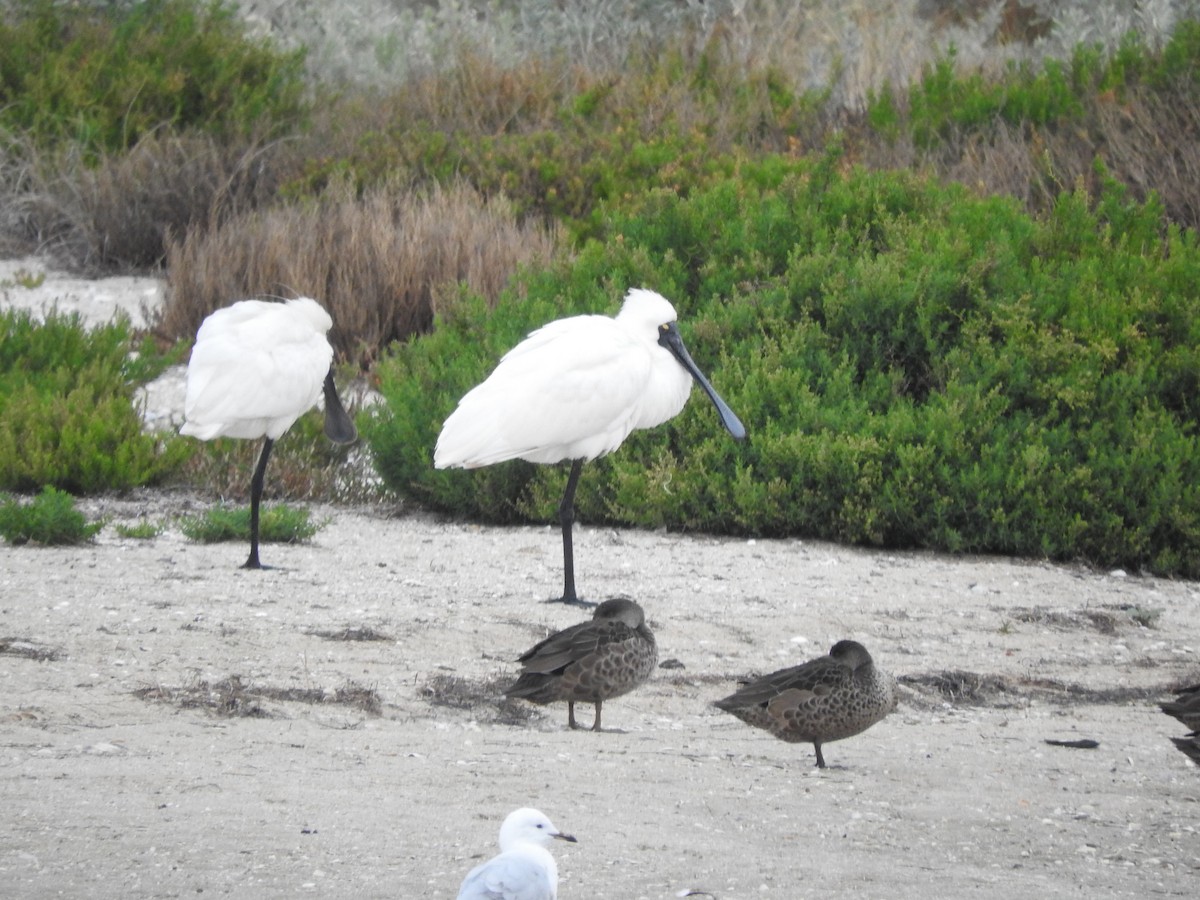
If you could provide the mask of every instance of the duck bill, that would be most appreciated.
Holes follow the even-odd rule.
[[[357,432],[353,421],[345,409],[338,396],[331,367],[326,376],[323,387],[325,411],[325,419],[324,432],[331,441],[341,444],[353,443],[357,438]]]
[[[747,433],[741,421],[716,391],[694,362],[686,348],[678,331],[675,322],[661,326],[658,343],[670,351],[706,393],[717,410],[723,425],[736,440],[746,439]]]

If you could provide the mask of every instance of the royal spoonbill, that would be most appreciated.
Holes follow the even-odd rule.
[[[546,847],[554,839],[575,843],[577,838],[559,831],[545,814],[533,808],[522,808],[510,813],[505,819],[499,831],[500,854],[471,870],[462,883],[457,900],[556,900],[558,876],[556,862]]]
[[[747,435],[744,426],[696,366],[678,333],[675,308],[662,296],[650,290],[630,289],[617,316],[584,315],[555,320],[535,331],[504,356],[489,377],[466,394],[444,424],[434,449],[435,468],[475,468],[517,458],[536,463],[572,462],[559,512],[564,553],[564,603],[579,603],[574,580],[572,533],[574,497],[582,463],[616,450],[633,430],[655,427],[680,413],[696,380],[714,404],[725,428],[739,441]]]
[[[599,603],[591,619],[551,635],[520,656],[522,669],[517,682],[505,691],[507,697],[525,699],[541,705],[565,700],[568,705],[568,726],[577,729],[574,708],[576,702],[591,702],[596,707],[592,731],[601,731],[601,709],[604,701],[628,693],[646,682],[654,670],[658,656],[655,638],[646,624],[643,609],[635,602],[625,598],[615,598]]]
[[[787,742],[809,742],[814,745],[817,767],[826,768],[821,744],[857,735],[881,720],[897,708],[896,682],[891,675],[877,668],[865,647],[853,640],[841,640],[834,645],[828,654],[797,666],[781,670],[744,685],[732,695],[713,704],[751,725],[762,729]]]
[[[206,441],[222,436],[247,439],[263,438],[262,449],[251,482],[251,549],[243,568],[263,568],[259,558],[259,510],[266,466],[275,441],[324,394],[325,406],[325,434],[336,443],[352,443],[357,437],[355,426],[337,396],[331,365],[334,352],[326,336],[333,323],[325,308],[309,297],[282,302],[244,300],[213,312],[200,325],[187,370],[185,423],[179,431]]]

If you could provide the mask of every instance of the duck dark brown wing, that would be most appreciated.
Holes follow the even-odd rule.
[[[638,632],[621,621],[603,620],[584,622],[550,636],[521,655],[517,660],[522,663],[522,673],[559,674],[570,664],[581,660],[609,645],[634,639]]]
[[[830,657],[823,657],[800,665],[774,672],[746,685],[730,696],[714,703],[717,707],[727,711],[750,707],[766,707],[783,695],[794,701],[827,694],[850,683],[854,674],[849,667]]]
[[[572,658],[573,648],[578,640],[586,643],[587,637],[580,639],[580,632],[589,627],[591,622],[584,622],[552,634],[517,657],[524,671],[548,674],[569,664]]]

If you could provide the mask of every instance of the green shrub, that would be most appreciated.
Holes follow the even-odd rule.
[[[234,508],[219,506],[208,510],[200,516],[185,517],[180,520],[180,529],[190,539],[204,543],[212,543],[230,541],[250,541],[250,510],[248,506]],[[296,543],[306,541],[316,534],[324,523],[313,523],[309,510],[285,505],[273,505],[260,508],[260,531],[259,538],[261,542]]]
[[[155,376],[166,360],[146,342],[132,359],[128,324],[123,320],[88,331],[78,316],[53,313],[40,323],[25,311],[10,310],[0,314],[0,490],[30,491],[47,484],[76,494],[125,489],[154,482],[173,470],[189,452],[187,443],[177,438],[143,434],[141,418],[134,406],[133,393],[138,384]]]
[[[962,72],[958,69],[954,47],[932,62],[907,90],[907,115],[899,113],[895,91],[888,87],[867,97],[866,123],[890,141],[906,126],[917,146],[927,148],[956,140],[967,133],[991,130],[998,121],[1021,127],[1065,126],[1079,123],[1086,111],[1087,102],[1106,94],[1124,97],[1129,90],[1144,84],[1155,91],[1194,90],[1200,78],[1200,22],[1182,21],[1162,51],[1152,51],[1138,35],[1130,32],[1113,53],[1105,55],[1096,45],[1080,44],[1067,62],[1049,58],[1038,67],[1026,63],[1009,65],[1001,78],[986,77],[977,71]]]
[[[477,134],[470,132],[447,133],[433,126],[407,122],[370,142],[362,159],[352,161],[356,177],[369,184],[398,170],[413,182],[450,184],[462,179],[486,196],[501,195],[512,198],[517,214],[562,222],[578,239],[596,233],[596,209],[602,201],[645,190],[648,186],[677,185],[684,191],[716,169],[728,173],[734,161],[710,154],[691,137],[667,131],[646,137],[622,127],[607,131],[599,126],[556,128],[530,133]],[[330,175],[320,171],[312,183],[321,185]]]
[[[1083,109],[1079,96],[1073,88],[1071,74],[1058,60],[1048,59],[1038,71],[1028,65],[1010,65],[1005,76],[999,79],[988,79],[977,73],[959,74],[952,50],[934,62],[908,92],[910,125],[915,143],[924,147],[945,141],[963,132],[989,127],[998,119],[1014,124],[1042,125],[1079,118]],[[869,122],[892,126],[886,111],[888,102],[876,95],[868,115]]]
[[[566,469],[511,463],[469,472],[432,470],[430,457],[439,427],[456,402],[524,333],[554,317],[590,311],[613,312],[628,285],[652,286],[674,301],[691,352],[750,430],[744,446],[730,440],[698,394],[670,424],[632,435],[619,451],[586,468],[576,501],[581,520],[767,535],[800,535],[876,545],[1044,556],[1191,575],[1200,574],[1200,454],[1196,445],[1200,367],[1200,250],[1192,233],[1163,229],[1160,206],[1132,203],[1115,184],[1094,198],[1080,190],[1062,195],[1051,214],[1034,220],[1009,199],[983,199],[903,173],[839,173],[837,158],[809,165],[747,164],[735,179],[683,197],[663,191],[609,216],[605,241],[587,245],[575,261],[528,277],[490,312],[468,297],[446,311],[433,334],[400,348],[379,367],[389,409],[364,428],[388,485],[437,509],[499,521],[552,519]]]
[[[103,527],[103,523],[88,523],[83,515],[76,509],[71,495],[48,486],[30,502],[25,504],[5,495],[0,495],[0,535],[12,545],[32,543],[46,546],[79,544],[89,540]]]
[[[135,524],[117,524],[114,529],[121,538],[140,540],[149,540],[159,536],[163,533],[164,527],[162,523],[155,523],[144,518]]]
[[[90,152],[128,149],[147,133],[165,125],[181,129],[198,128],[223,137],[259,134],[293,124],[304,114],[303,52],[280,53],[267,43],[248,38],[232,7],[219,0],[157,0],[124,4],[65,4],[51,0],[21,0],[6,5],[6,17],[0,24],[0,128],[32,135],[44,146],[70,140]]]
[[[662,187],[685,193],[715,177],[730,175],[746,155],[786,147],[799,136],[818,140],[825,93],[791,91],[776,72],[748,72],[707,52],[690,59],[677,47],[643,56],[621,73],[582,73],[565,61],[556,66],[536,58],[503,70],[468,52],[451,72],[401,86],[386,99],[388,113],[376,127],[362,132],[344,154],[317,157],[288,191],[308,195],[347,175],[364,187],[397,178],[417,184],[466,182],[486,196],[505,194],[518,214],[560,221],[578,242],[599,232],[599,205]]]

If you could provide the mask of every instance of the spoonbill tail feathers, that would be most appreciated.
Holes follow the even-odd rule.
[[[633,430],[655,427],[681,412],[695,380],[716,407],[724,427],[738,440],[745,438],[746,429],[693,362],[677,330],[675,309],[663,296],[646,289],[630,289],[617,316],[583,315],[553,321],[532,333],[503,357],[490,376],[466,394],[444,423],[434,451],[435,468],[475,468],[513,459],[549,464],[571,459],[573,464],[559,512],[564,544],[564,601],[576,602],[570,533],[574,496],[581,463],[615,451]]]
[[[185,421],[180,432],[206,441],[222,436],[265,441],[251,484],[251,553],[244,567],[261,568],[258,553],[258,514],[266,465],[274,442],[304,413],[325,396],[325,433],[334,442],[349,443],[357,438],[355,427],[338,398],[332,375],[333,350],[326,336],[333,323],[325,309],[312,298],[299,298],[282,303],[257,300],[240,301],[210,314],[199,328],[187,370]]]
[[[334,355],[325,333],[333,326],[330,316],[314,299],[302,298],[283,303],[253,300],[239,302],[208,315],[198,331],[188,370],[183,433],[206,441],[222,436],[250,439],[266,437],[277,440],[306,411],[316,403]]]

